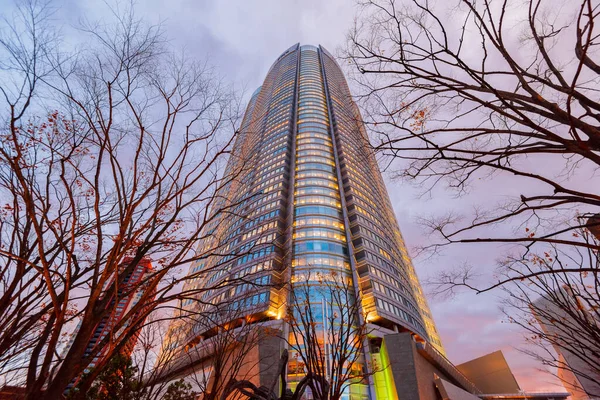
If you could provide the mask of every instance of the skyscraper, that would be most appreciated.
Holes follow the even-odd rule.
[[[206,249],[219,244],[226,247],[227,255],[211,257],[192,266],[186,290],[206,287],[227,279],[247,277],[248,284],[211,290],[203,294],[200,303],[191,298],[182,302],[182,307],[190,311],[226,301],[251,320],[277,320],[286,314],[287,293],[283,288],[289,280],[318,272],[326,277],[333,272],[352,281],[370,323],[381,332],[411,332],[417,340],[429,343],[443,354],[443,349],[428,307],[403,240],[377,163],[342,71],[331,54],[322,47],[296,44],[280,55],[270,69],[261,87],[255,91],[247,107],[240,132],[225,174],[239,169],[240,175],[220,188],[214,210],[230,205],[233,209],[214,218],[206,228]],[[196,345],[205,328],[195,327],[184,321],[177,321],[172,327],[168,345],[184,348]],[[200,271],[212,271],[198,278],[193,275]],[[364,392],[351,397],[356,398],[369,396]],[[369,357],[369,349],[365,349],[365,359]]]
[[[134,268],[131,273],[124,276],[116,283],[116,277],[112,279],[106,287],[105,295],[110,297],[108,308],[109,312],[98,324],[95,328],[85,350],[84,357],[87,357],[94,352],[101,341],[106,337],[114,333],[115,328],[118,324],[132,309],[139,301],[144,292],[140,287],[152,271],[152,267],[151,262],[147,259],[142,259]],[[135,334],[125,344],[121,353],[127,356],[131,356],[139,335]],[[96,366],[98,360],[104,356],[106,348],[100,348],[95,357],[90,361],[85,370],[87,372]],[[77,326],[69,341],[65,347],[64,352],[66,354],[71,346],[76,334],[79,330],[79,326]],[[140,315],[142,315],[142,309],[129,317],[130,320],[135,320]],[[80,378],[76,378],[67,388],[69,389],[75,385]],[[130,259],[124,259],[123,267],[130,262]]]

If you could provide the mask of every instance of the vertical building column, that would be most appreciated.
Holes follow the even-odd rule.
[[[318,52],[321,69],[321,74],[323,81],[327,107],[327,111],[330,123],[329,130],[332,142],[336,173],[339,185],[339,192],[345,230],[346,241],[348,248],[350,265],[352,273],[352,279],[356,298],[356,302],[362,299],[360,292],[359,281],[359,276],[356,269],[356,265],[348,215],[346,205],[345,197],[335,135],[333,124],[332,105],[329,94],[329,88],[323,60],[321,47]],[[368,376],[367,376],[369,392],[369,396],[371,400],[376,400],[372,371],[370,364],[371,358],[368,336],[363,339],[363,349]],[[358,319],[361,325],[365,323],[363,315],[359,312]]]
[[[285,237],[284,271],[285,275],[283,284],[289,286],[284,290],[288,291],[292,276],[293,272],[292,266],[293,254],[294,211],[295,207],[294,203],[295,181],[296,153],[297,122],[299,89],[301,54],[299,46],[296,50],[297,54],[296,73],[294,88],[294,103],[292,106],[291,149],[291,153],[289,170],[290,174],[289,179],[289,189],[286,201],[287,209],[285,221],[286,226]],[[289,330],[289,325],[285,322],[283,337],[288,338],[290,333]],[[287,300],[284,306],[286,314],[289,306],[290,296],[289,291],[287,294]],[[289,348],[288,342],[283,340],[285,348]],[[286,366],[286,376],[287,374],[287,364]]]

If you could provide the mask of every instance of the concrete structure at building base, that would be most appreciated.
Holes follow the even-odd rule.
[[[566,392],[528,392],[521,390],[502,354],[498,351],[456,366],[426,342],[418,341],[408,332],[374,336],[371,340],[371,353],[373,363],[380,366],[373,376],[375,391],[375,400],[542,400],[564,400],[571,395]],[[286,343],[277,335],[283,331],[283,324],[269,326],[269,331],[247,356],[244,367],[237,376],[238,381],[247,380],[257,387],[272,388],[273,392],[283,397],[281,382],[282,367],[281,356],[286,350]],[[183,378],[190,382],[194,382],[193,376],[210,364],[210,354],[205,354],[194,358],[189,358],[179,365],[171,369],[172,374],[162,378],[172,381]],[[212,384],[209,378],[207,386]]]

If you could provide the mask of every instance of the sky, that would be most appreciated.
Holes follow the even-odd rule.
[[[280,53],[295,43],[322,45],[334,54],[345,42],[345,34],[352,25],[356,10],[352,0],[252,1],[160,0],[138,0],[136,7],[138,16],[151,23],[162,23],[170,45],[185,52],[186,56],[200,60],[209,59],[224,79],[245,92],[246,98],[260,85],[272,63]],[[525,345],[522,335],[510,324],[506,322],[499,308],[500,293],[480,295],[465,292],[450,299],[430,299],[430,306],[449,359],[458,364],[497,350],[502,350],[522,389],[531,390],[563,390],[554,376],[538,371],[543,367],[517,350]],[[418,198],[419,189],[404,182],[393,181],[385,174],[389,192],[402,232],[410,250],[427,240],[423,228],[416,222],[419,216],[445,212],[450,208],[459,209],[475,202],[496,202],[508,196],[511,187],[509,183],[500,179],[480,184],[467,198],[457,199],[442,191],[436,191],[430,199]],[[442,269],[468,262],[482,271],[491,273],[498,258],[508,250],[498,245],[467,245],[446,250],[442,256],[429,260],[416,258],[413,263],[422,281]],[[51,3],[57,8],[56,18],[64,24],[63,33],[67,38],[77,33],[72,28],[84,16],[91,20],[106,18],[109,14],[105,2],[96,0],[55,0]],[[11,0],[0,0],[0,10],[11,4]]]

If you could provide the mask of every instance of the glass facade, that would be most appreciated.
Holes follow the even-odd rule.
[[[369,322],[391,332],[408,330],[443,352],[431,315],[403,241],[384,183],[357,108],[351,97],[345,78],[334,58],[322,47],[294,45],[283,53],[271,67],[263,84],[253,95],[246,110],[241,129],[225,172],[226,177],[235,172],[235,178],[223,182],[213,205],[209,224],[202,233],[206,249],[215,248],[224,249],[191,267],[186,289],[203,288],[230,279],[244,278],[245,283],[237,286],[205,291],[200,299],[191,298],[181,301],[184,310],[197,311],[210,304],[228,303],[244,316],[260,320],[281,318],[285,313],[287,293],[284,287],[288,280],[308,280],[320,273],[321,279],[333,276],[342,277],[353,283]],[[174,324],[180,346],[194,345],[202,331],[188,322]],[[357,387],[348,391],[346,398],[368,398],[368,389]],[[302,378],[297,368],[289,367],[291,384]],[[316,289],[310,300],[317,307],[323,300]]]
[[[318,48],[311,46],[301,46],[300,52],[299,74],[296,123],[293,240],[291,281],[307,282],[311,284],[309,303],[316,320],[316,329],[320,346],[328,346],[326,336],[330,328],[326,324],[332,322],[331,318],[322,318],[326,311],[325,303],[331,303],[332,299],[328,298],[328,291],[321,288],[330,279],[353,281],[338,179],[324,81]],[[291,357],[288,367],[288,379],[292,388],[303,378],[305,372],[297,358]],[[353,385],[352,399],[368,399],[368,393],[364,385]],[[306,295],[303,287],[296,296]],[[305,344],[295,343],[294,348],[301,348]],[[289,342],[294,344],[294,336],[290,334]],[[350,398],[350,387],[344,397]],[[355,298],[350,298],[346,300],[353,303]],[[325,354],[331,353],[328,349],[324,349]],[[359,364],[353,367],[360,369]]]

